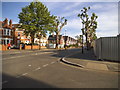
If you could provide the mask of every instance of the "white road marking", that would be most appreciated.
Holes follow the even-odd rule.
[[[18,78],[22,76],[20,76],[15,77]]]
[[[36,71],[42,69],[39,67],[35,69],[32,71]]]
[[[30,67],[31,67],[31,65],[27,65]]]
[[[55,53],[53,52],[45,52],[43,53],[39,52],[41,53],[32,54],[19,56],[11,57],[7,58],[3,58],[3,60],[15,58],[26,57],[26,56],[35,55],[44,54]]]
[[[39,66],[38,70],[41,69]]]
[[[2,84],[4,84],[8,82],[9,81],[3,81]]]
[[[51,64],[52,64],[56,62],[51,62]]]
[[[28,74],[29,73],[26,73],[22,74],[22,76],[24,76]]]
[[[37,70],[42,69],[39,67],[34,70]]]
[[[15,57],[3,58],[3,60],[10,59],[14,58],[25,57],[25,55],[23,56],[17,56]]]
[[[42,66],[44,67],[49,66],[47,65],[49,64],[45,64],[45,65]]]

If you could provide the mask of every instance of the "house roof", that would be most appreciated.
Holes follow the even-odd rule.
[[[15,28],[17,28],[17,31],[25,31],[21,28],[19,28],[19,25],[21,24],[13,24],[12,26]]]
[[[71,37],[67,36],[63,36],[64,40],[67,40],[68,38],[73,40],[77,41],[77,40]]]
[[[14,28],[18,28],[19,24],[12,24],[12,25]]]
[[[49,35],[48,40],[56,40],[56,35]],[[62,35],[59,35],[59,39],[61,39]]]
[[[12,20],[11,19],[8,25],[8,21],[7,17],[4,21],[0,21],[0,27],[12,29],[12,25],[11,27],[12,24]]]
[[[2,26],[3,22],[1,20],[0,22],[0,28],[2,28]]]

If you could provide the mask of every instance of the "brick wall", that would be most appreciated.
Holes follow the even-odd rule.
[[[35,49],[39,49],[39,45],[31,45],[33,46],[29,45],[25,45],[25,50],[28,50],[32,48]],[[41,46],[41,49],[45,48],[43,49],[47,48],[45,46]]]
[[[0,51],[6,51],[7,49],[7,45],[0,45]]]
[[[33,45],[33,49],[39,49],[39,45]]]
[[[30,49],[31,49],[31,45],[25,45],[25,50]]]

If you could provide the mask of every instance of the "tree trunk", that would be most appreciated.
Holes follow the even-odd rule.
[[[59,40],[59,36],[57,32],[56,34],[56,49],[58,49]]]
[[[82,55],[84,53],[83,50],[83,34],[82,37]]]
[[[34,36],[31,36],[31,49],[33,49],[34,40]]]
[[[88,37],[87,32],[85,36],[86,36],[86,43],[87,51],[89,47],[88,46]]]
[[[40,42],[41,38],[40,37],[39,42],[39,50],[41,50],[41,40]]]
[[[66,51],[67,48],[67,37],[65,35],[65,44],[64,47]]]

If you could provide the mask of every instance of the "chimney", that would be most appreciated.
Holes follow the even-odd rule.
[[[9,25],[12,29],[12,20],[10,18]]]
[[[8,20],[7,17],[4,21],[4,25],[8,25]]]

